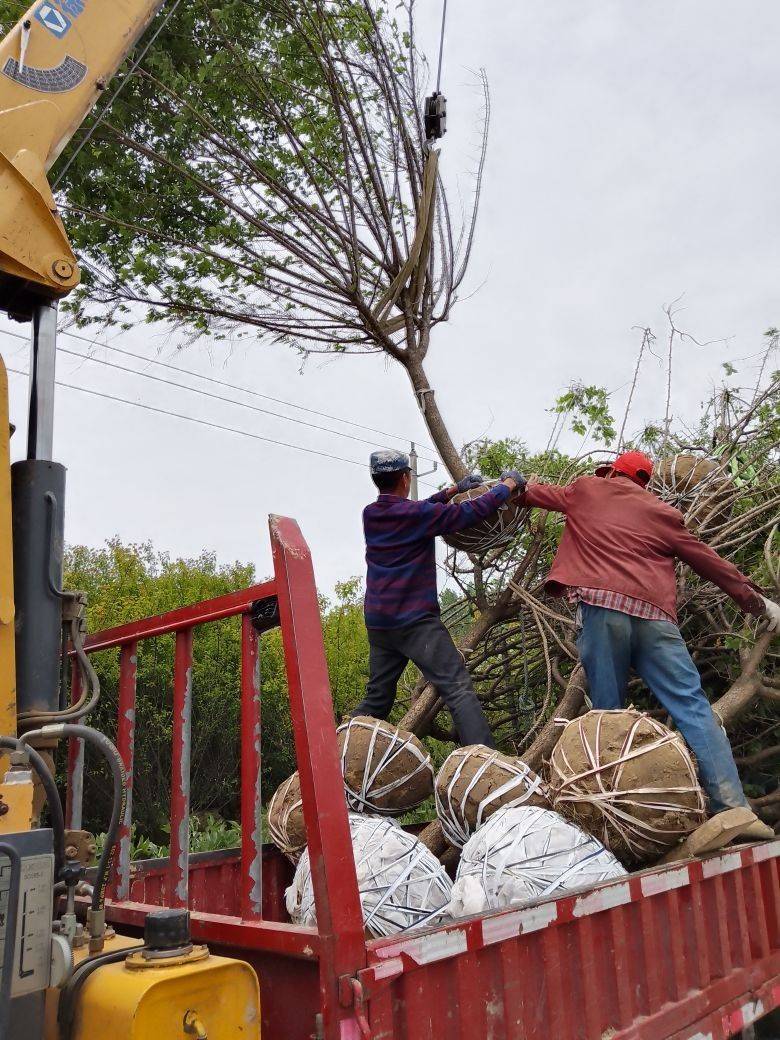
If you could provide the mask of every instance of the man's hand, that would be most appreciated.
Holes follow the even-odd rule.
[[[767,598],[761,597],[764,604],[764,613],[768,621],[767,630],[770,632],[777,632],[780,628],[780,606]]]
[[[481,474],[475,473],[477,474],[472,473],[461,479],[455,486],[459,494],[479,487],[484,483],[484,479]]]
[[[526,481],[522,474],[517,470],[513,469],[505,469],[500,476],[501,481],[507,483],[513,491],[516,489],[522,493],[526,488]]]

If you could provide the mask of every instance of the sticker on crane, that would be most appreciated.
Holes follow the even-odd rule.
[[[65,36],[70,28],[72,23],[70,18],[50,3],[43,2],[38,8],[35,13],[35,18],[44,25],[46,29],[56,37],[61,38]]]

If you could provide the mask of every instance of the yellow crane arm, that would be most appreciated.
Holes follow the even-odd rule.
[[[0,306],[23,313],[34,298],[56,299],[67,294],[79,282],[79,269],[45,175],[97,101],[108,82],[165,0],[38,0],[0,43]]]

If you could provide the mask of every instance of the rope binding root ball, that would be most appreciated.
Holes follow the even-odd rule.
[[[377,718],[357,716],[340,726],[337,732],[347,803],[353,811],[391,816],[403,814],[425,801],[433,793],[433,769],[430,755],[415,735]]]
[[[445,761],[436,777],[435,786],[436,809],[445,836],[451,845],[462,849],[474,832],[497,811],[505,806],[534,805],[550,808],[549,793],[542,779],[521,759],[508,756],[482,745],[473,745],[455,749]]]
[[[293,863],[297,863],[306,845],[306,835],[299,775],[297,770],[279,786],[271,799],[268,810],[268,821],[271,838],[274,843]]]
[[[444,868],[426,846],[391,820],[350,813],[349,821],[359,892],[365,929],[371,936],[382,937],[422,926],[439,924],[447,920],[447,908],[451,896],[452,884]],[[287,909],[294,923],[306,926],[316,926],[317,920],[308,848],[301,857],[292,882],[285,895]]]
[[[496,909],[535,902],[573,890],[625,876],[626,872],[615,856],[603,847],[599,841],[553,811],[539,806],[506,807],[499,810],[469,839],[462,853],[449,909],[454,918]]]
[[[512,540],[519,530],[527,517],[529,510],[520,506],[516,498],[510,497],[495,513],[470,527],[458,532],[443,535],[443,540],[452,548],[476,555],[481,555],[502,548]],[[457,503],[478,498],[497,485],[498,481],[486,481],[482,486],[455,495],[450,501]]]
[[[681,737],[656,720],[633,709],[621,710],[595,710],[567,724],[551,755],[549,781],[555,810],[594,835],[625,864],[640,864],[656,858],[701,824],[705,817],[705,801],[692,756]]]

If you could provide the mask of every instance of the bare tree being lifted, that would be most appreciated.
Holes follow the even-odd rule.
[[[90,318],[96,301],[119,323],[133,304],[197,333],[224,335],[249,330],[288,344],[303,355],[381,353],[403,366],[430,436],[453,479],[463,478],[473,463],[490,467],[494,446],[477,444],[458,452],[425,371],[435,327],[448,319],[465,276],[475,231],[486,151],[489,98],[483,75],[484,116],[472,201],[461,221],[453,214],[435,145],[444,104],[439,89],[425,101],[427,66],[416,46],[414,0],[400,7],[399,21],[369,0],[332,3],[273,0],[265,6],[264,43],[259,43],[253,26],[203,0],[181,16],[196,19],[206,61],[185,98],[172,71],[157,67],[137,73],[123,118],[101,114],[96,140],[116,156],[133,155],[142,189],[113,195],[78,179],[66,202],[91,270],[80,305],[82,319]],[[556,531],[554,520],[539,512],[529,515],[513,539],[473,553],[453,552],[447,562],[459,591],[448,617],[500,739],[535,766],[549,754],[555,739],[554,717],[573,717],[581,710],[587,689],[576,655],[573,612],[541,597]],[[746,397],[732,391],[717,395],[700,429],[687,431],[671,422],[672,356],[683,337],[669,307],[667,407],[662,425],[639,436],[634,443],[663,454],[656,490],[685,511],[697,533],[775,596],[780,589],[776,559],[780,383],[768,373],[778,334],[772,329],[755,393]],[[728,607],[723,595],[681,568],[677,587],[681,626],[710,694],[748,772],[762,769],[780,745],[766,743],[767,717],[780,697],[777,662],[770,639]],[[552,443],[535,459],[504,444],[504,462],[562,484],[592,466],[590,459],[567,460]],[[452,736],[437,720],[440,705],[435,691],[419,683],[401,724],[419,733]],[[604,424],[603,401],[572,391],[559,410],[561,420],[583,406],[592,424]],[[755,803],[768,820],[780,818],[779,796],[770,790]],[[654,334],[644,328],[629,405]],[[153,187],[160,176],[178,187],[172,198],[156,197]],[[628,410],[618,440],[624,445]]]

